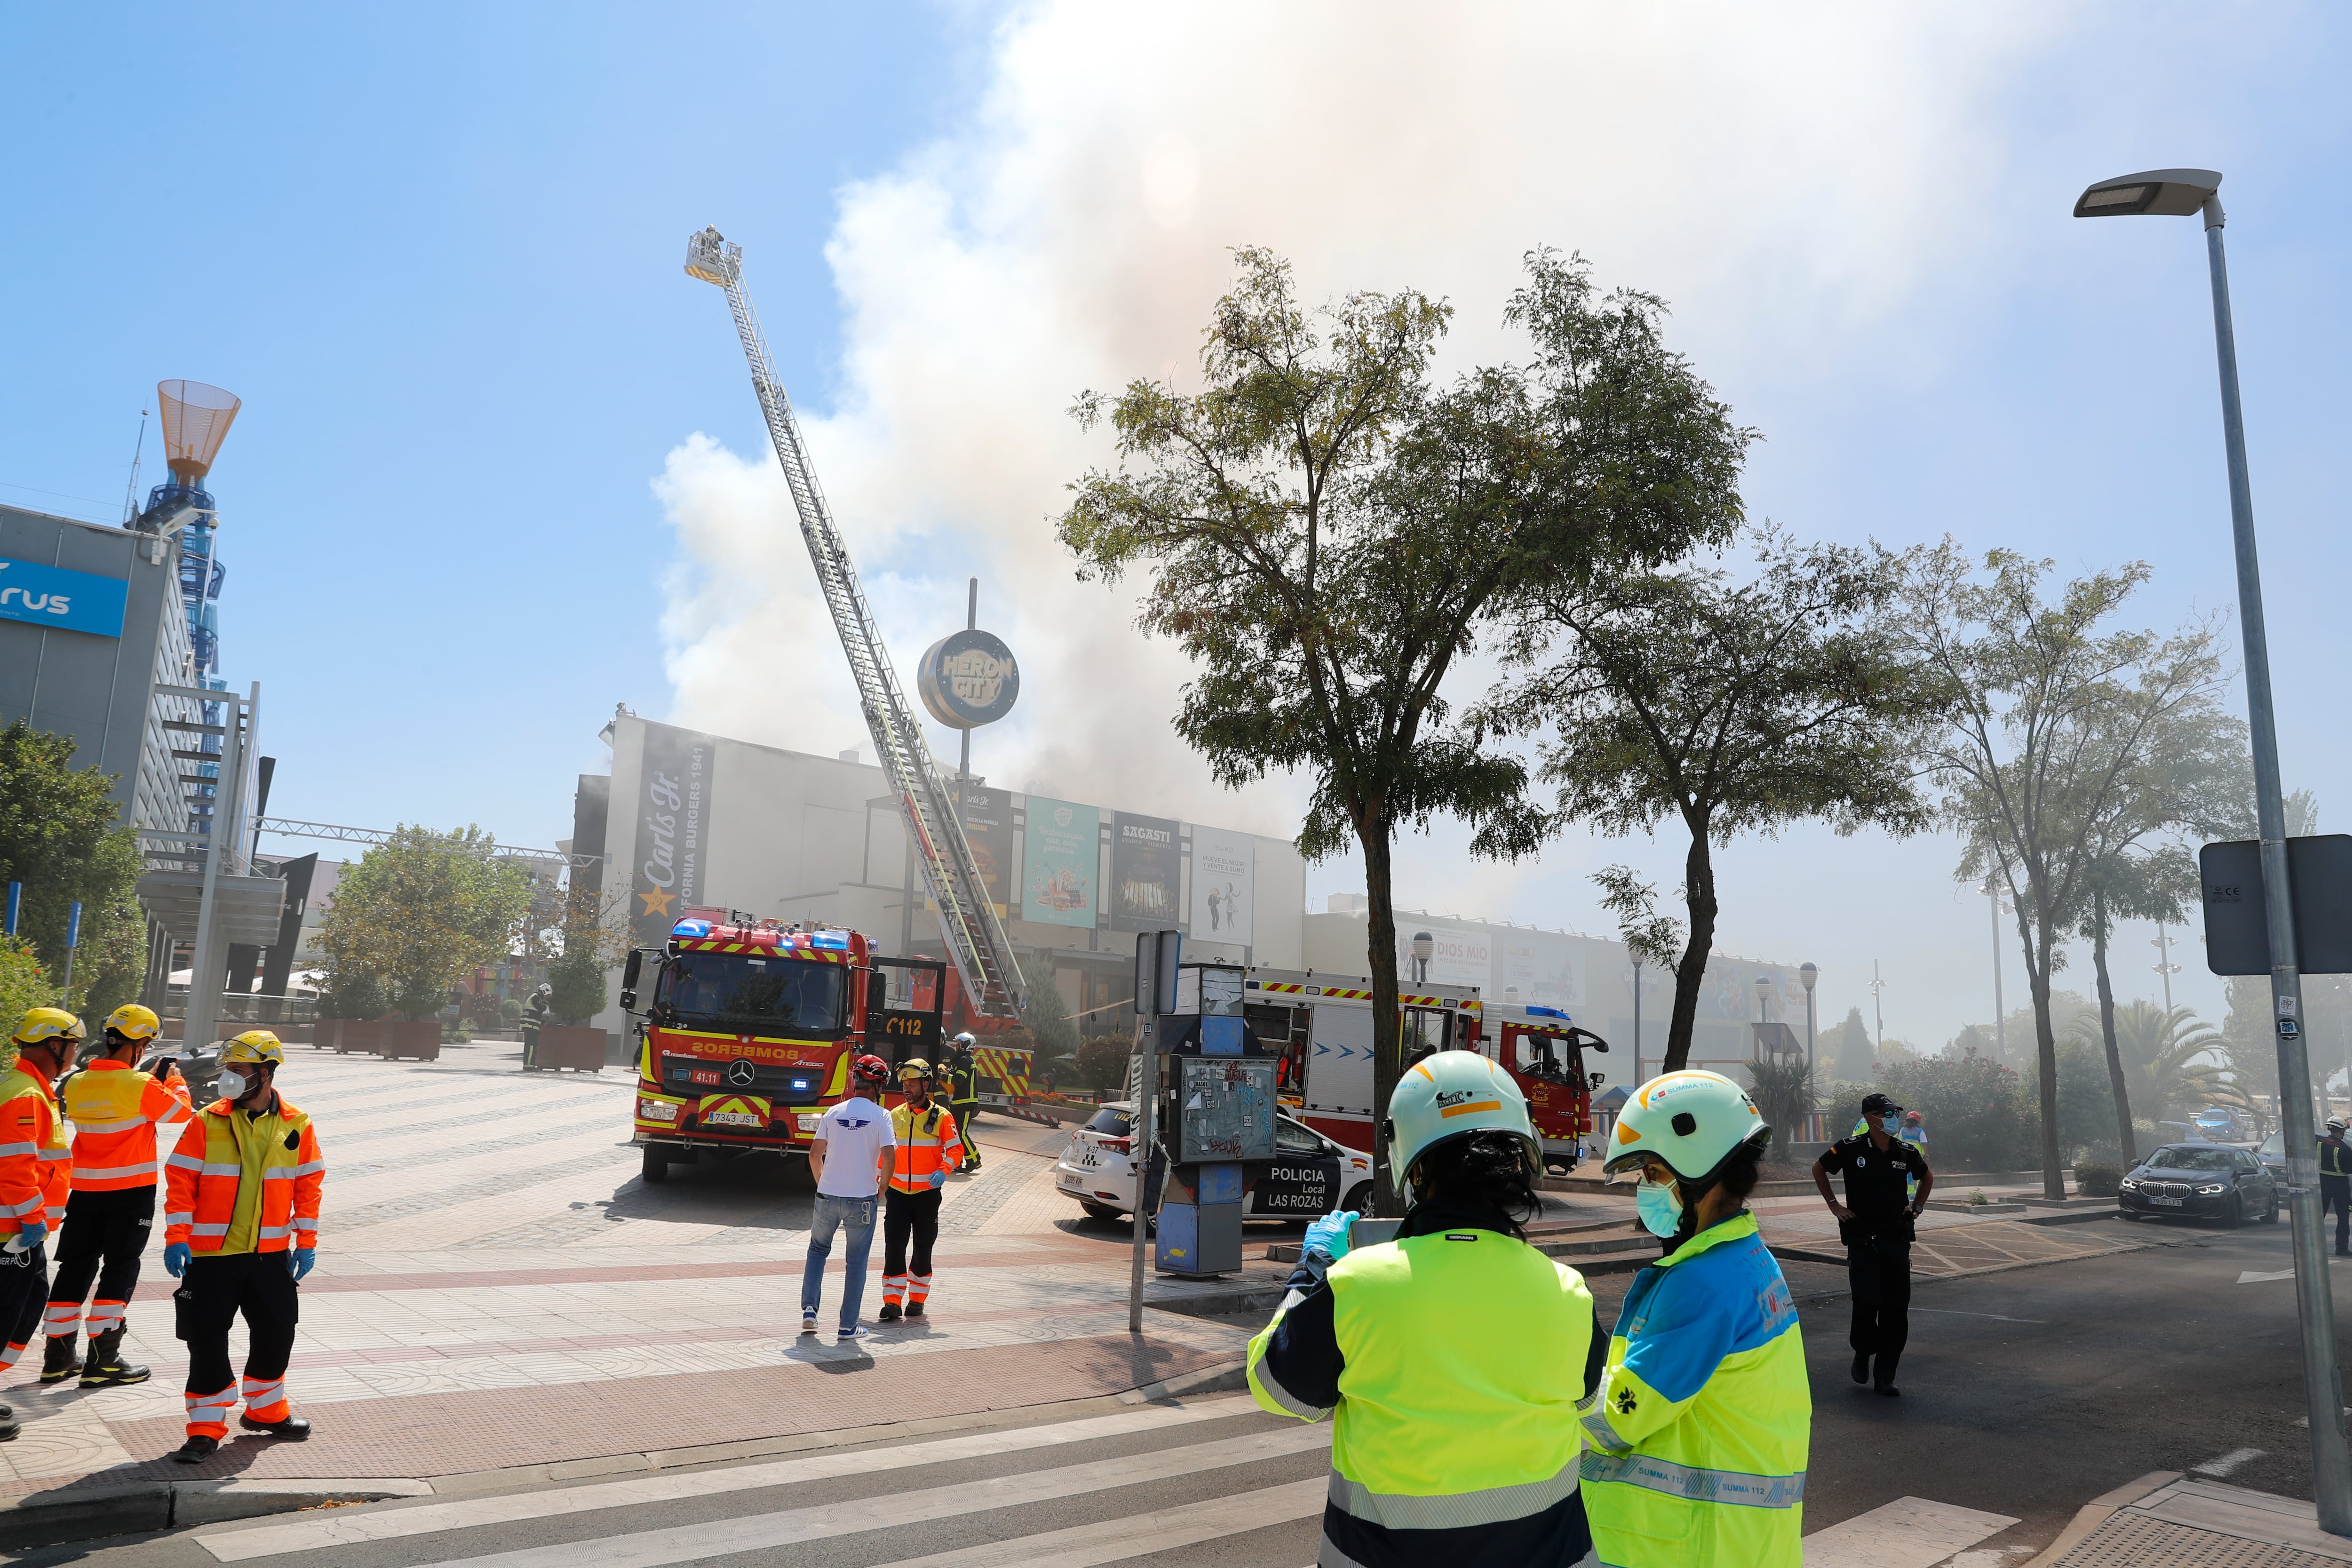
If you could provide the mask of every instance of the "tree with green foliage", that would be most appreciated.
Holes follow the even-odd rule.
[[[34,730],[20,719],[0,730],[0,881],[24,884],[18,931],[52,973],[62,972],[71,904],[83,904],[72,996],[64,1000],[70,1010],[102,1014],[136,994],[147,961],[146,926],[134,893],[142,863],[134,830],[116,825],[115,778],[94,767],[76,771],[69,766],[77,745],[68,737]]]
[[[368,985],[392,1010],[413,1020],[432,1017],[446,1004],[449,990],[468,972],[506,956],[520,938],[532,899],[530,873],[522,866],[491,856],[495,841],[474,826],[447,834],[405,824],[342,874],[319,931],[339,1010]]]
[[[1661,337],[1662,303],[1631,290],[1602,296],[1581,259],[1536,251],[1505,318],[1532,340],[1532,363],[1477,368],[1440,387],[1429,369],[1452,309],[1416,291],[1351,294],[1317,312],[1302,305],[1288,263],[1262,247],[1235,252],[1239,278],[1204,332],[1199,393],[1139,378],[1115,397],[1085,393],[1072,411],[1087,428],[1108,417],[1123,468],[1087,472],[1057,527],[1086,577],[1151,572],[1139,625],[1175,639],[1195,666],[1174,726],[1229,788],[1296,768],[1312,785],[1298,847],[1314,861],[1353,848],[1363,856],[1369,907],[1367,963],[1373,991],[1375,1102],[1385,1105],[1402,1070],[1391,859],[1396,834],[1452,814],[1478,827],[1481,851],[1510,856],[1535,847],[1520,763],[1451,721],[1445,685],[1485,621],[1538,585],[1659,564],[1727,533],[1740,515],[1736,482],[1748,436]],[[1397,1212],[1395,1177],[1378,1155],[1380,1212]]]
[[[58,988],[26,937],[0,935],[0,1063],[13,1063],[14,1047],[5,1044],[6,1037],[13,1033],[25,1013],[35,1007],[56,1005]]]
[[[1831,1078],[1841,1080],[1867,1081],[1874,1076],[1876,1058],[1872,1034],[1858,1007],[1851,1007],[1845,1019],[1831,1032],[1827,1042]]]
[[[1131,1042],[1117,1037],[1097,1037],[1084,1041],[1075,1054],[1075,1066],[1079,1077],[1099,1094],[1109,1094],[1119,1089],[1125,1080],[1130,1058]]]
[[[2228,1096],[2223,1071],[2223,1037],[2186,1006],[2167,1010],[2156,1003],[2137,999],[2121,1007],[2078,1016],[2069,1037],[2084,1045],[2114,1050],[2123,1064],[2128,1102],[2150,1121],[2179,1120]],[[2137,1163],[2136,1144],[2126,1141],[2120,1145],[2125,1159]]]
[[[630,946],[630,933],[622,912],[625,893],[603,897],[584,885],[571,889],[564,898],[555,954],[547,965],[551,1010],[559,1024],[583,1025],[606,1007],[613,972],[625,961]]]
[[[1552,827],[1580,824],[1616,837],[1677,821],[1686,840],[1683,896],[1686,918],[1662,1070],[1685,1067],[1719,913],[1714,851],[1742,833],[1773,834],[1797,820],[1824,819],[1842,835],[1873,825],[1899,837],[1927,826],[1933,814],[1916,784],[1911,755],[1945,712],[1944,682],[1924,670],[1892,625],[1906,560],[1883,549],[1799,544],[1779,531],[1749,531],[1758,570],[1744,581],[1706,563],[1560,581],[1530,595],[1505,650],[1507,662],[1534,671],[1498,687],[1476,710],[1475,721],[1496,734],[1553,732],[1541,747],[1541,777],[1559,786]]]
[[[1927,766],[1945,786],[1944,815],[1965,838],[1958,879],[1970,885],[1996,876],[2012,899],[2034,1011],[2045,1196],[2064,1197],[2059,1114],[2057,1041],[2049,1005],[2053,974],[2065,959],[2063,942],[2088,908],[2103,854],[2102,824],[2112,819],[2169,721],[2208,705],[2221,676],[2209,627],[2199,623],[2172,637],[2102,628],[2148,574],[2142,562],[2078,578],[2046,598],[2042,583],[2054,563],[1997,549],[1977,563],[1948,540],[1916,561],[1904,624],[1916,659],[1948,682],[1955,717],[1928,753]]]

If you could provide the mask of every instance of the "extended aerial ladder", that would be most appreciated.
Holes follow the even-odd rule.
[[[938,907],[946,948],[976,1015],[1016,1019],[1027,1005],[1026,986],[944,782],[893,670],[874,616],[812,468],[786,393],[773,369],[761,331],[740,281],[741,248],[709,227],[690,237],[685,270],[691,276],[725,289],[772,439],[793,496],[803,536],[853,674],[869,731],[921,864],[928,891]]]

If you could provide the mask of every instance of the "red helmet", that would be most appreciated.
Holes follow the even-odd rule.
[[[878,1056],[862,1053],[852,1063],[853,1075],[860,1080],[885,1081],[889,1078],[891,1070],[887,1062]]]

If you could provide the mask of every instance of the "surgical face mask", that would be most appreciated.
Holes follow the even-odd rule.
[[[1644,1181],[1636,1192],[1637,1217],[1646,1230],[1662,1239],[1672,1238],[1680,1228],[1684,1206],[1677,1184]]]
[[[223,1068],[218,1073],[215,1079],[215,1089],[220,1097],[233,1101],[242,1098],[249,1087],[249,1081],[245,1076],[232,1069]]]

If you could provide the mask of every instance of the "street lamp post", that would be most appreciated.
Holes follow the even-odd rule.
[[[1799,976],[1805,993],[1807,1018],[1806,1054],[1807,1068],[1807,1104],[1812,1104],[1815,1087],[1815,1048],[1816,1032],[1815,989],[1818,978],[1818,966],[1809,961],[1800,966]]]
[[[1993,878],[1988,877],[1981,886],[1988,896],[1990,907],[1994,985],[1996,1007],[1996,1051],[2001,1065],[2006,1067],[2005,1026],[2005,1004],[2003,996],[2003,972],[2000,920],[2002,902],[2000,887]]]
[[[1636,957],[1632,965],[1633,1018],[1633,1069],[1628,1089],[1638,1088],[1641,1084],[1642,1033],[1642,1014],[1643,963]]]
[[[2164,921],[2157,922],[2158,935],[2150,943],[2159,948],[2160,961],[2156,970],[2162,978],[2163,992],[2167,1015],[2172,1011],[2171,976],[2180,972],[2181,967],[2169,959],[2168,936]]]
[[[2257,807],[2285,1151],[2291,1170],[2288,1192],[2318,1524],[2331,1534],[2352,1537],[2352,1451],[2347,1451],[2336,1361],[2331,1299],[2319,1224],[2315,1137],[2302,1017],[2300,975],[2286,857],[2282,784],[2223,239],[2224,214],[2216,194],[2222,175],[2207,170],[2165,169],[2105,180],[2087,188],[2074,205],[2074,216],[2201,215],[2207,241]]]

